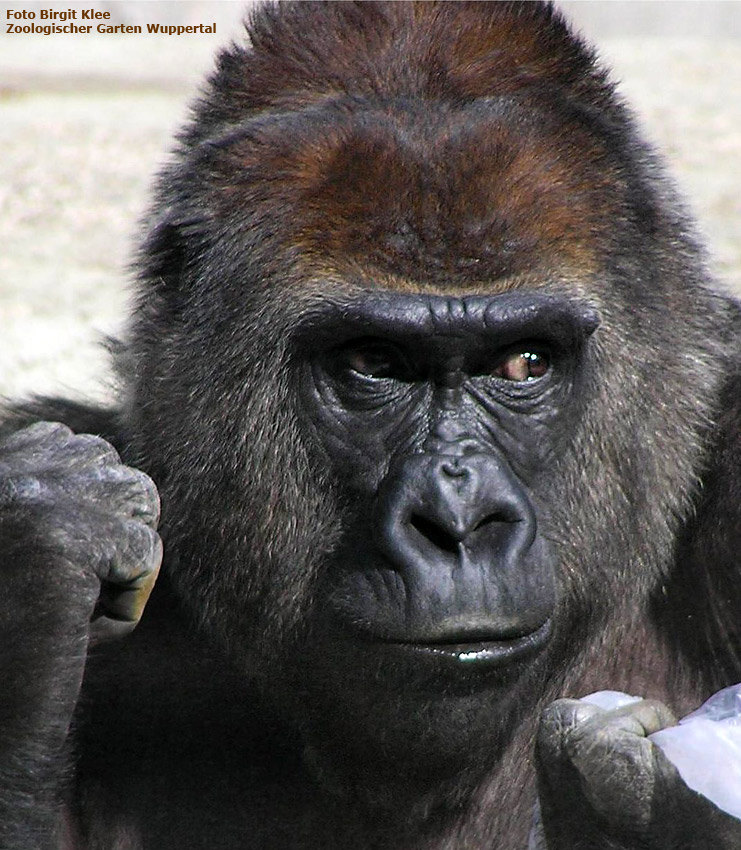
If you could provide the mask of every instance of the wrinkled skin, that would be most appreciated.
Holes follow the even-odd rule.
[[[707,798],[687,787],[675,767],[647,736],[677,722],[671,712],[661,703],[647,700],[609,711],[574,700],[559,700],[548,708],[541,719],[536,748],[541,823],[534,829],[533,846],[557,850],[695,850],[730,849],[741,846],[741,821],[722,811]]]
[[[63,756],[88,654],[94,644],[127,635],[138,622],[156,577],[163,552],[156,530],[160,504],[154,485],[146,475],[123,465],[113,447],[97,436],[76,435],[59,423],[38,423],[0,441],[0,540],[3,592],[0,602],[0,643],[4,648],[0,665],[0,778],[0,834],[2,847],[35,847],[40,835],[59,837],[58,771],[64,769]]]

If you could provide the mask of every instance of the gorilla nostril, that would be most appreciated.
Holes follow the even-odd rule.
[[[523,521],[523,517],[512,511],[503,510],[501,511],[492,513],[482,518],[471,530],[471,534],[475,533],[493,524],[510,524]]]
[[[445,462],[440,466],[441,471],[450,477],[457,478],[467,478],[470,474],[467,468],[459,465],[457,462]]]
[[[472,530],[472,533],[478,532],[480,530],[491,524],[504,521],[503,520],[502,516],[497,514],[490,514],[479,521]]]
[[[459,551],[460,543],[458,540],[435,523],[417,514],[413,514],[410,519],[410,525],[437,548],[443,551],[454,554]]]

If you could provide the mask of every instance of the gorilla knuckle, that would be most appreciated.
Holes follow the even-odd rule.
[[[79,490],[83,493],[86,489],[89,500],[102,509],[106,509],[111,513],[138,519],[153,527],[157,525],[160,513],[160,502],[158,490],[152,479],[145,473],[120,463],[113,464],[77,473],[80,481]]]
[[[29,507],[49,502],[49,489],[43,480],[34,474],[11,474],[0,476],[0,509],[7,510],[17,509],[23,506]]]
[[[64,445],[72,439],[73,433],[69,427],[59,422],[40,421],[19,430],[5,437],[0,445],[2,451],[13,451],[20,450],[24,451],[30,446],[39,444]]]
[[[595,706],[589,705],[578,700],[562,698],[551,703],[543,712],[543,722],[556,724],[565,728],[571,728],[582,723],[595,715],[598,711]]]
[[[99,436],[91,434],[75,434],[69,444],[70,456],[78,463],[94,466],[116,465],[122,462],[116,449],[108,442]]]
[[[661,701],[650,699],[646,699],[635,705],[635,717],[640,723],[644,734],[647,736],[667,727],[676,725],[678,721],[674,713]]]
[[[161,506],[158,488],[150,476],[143,472],[127,467],[133,475],[133,482],[135,489],[135,495],[130,505],[132,516],[145,522],[153,528],[157,526],[160,515]]]
[[[140,520],[127,520],[122,525],[121,543],[118,548],[120,554],[115,563],[115,568],[105,577],[109,580],[125,583],[142,582],[159,568],[162,555],[162,544],[159,534]]]

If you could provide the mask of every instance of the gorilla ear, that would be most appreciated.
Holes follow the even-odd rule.
[[[179,292],[181,279],[187,263],[187,253],[185,236],[175,216],[168,210],[149,225],[149,231],[139,255],[139,269],[141,277],[159,294],[167,296]]]
[[[187,272],[191,265],[202,252],[202,246],[204,242],[204,221],[199,218],[189,218],[176,214],[172,208],[168,207],[151,218],[146,224],[148,232],[138,256],[137,267],[140,279],[144,281],[154,294],[164,297],[174,305],[179,301]]]

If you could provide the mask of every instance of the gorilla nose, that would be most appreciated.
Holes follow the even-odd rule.
[[[495,538],[518,523],[533,519],[529,501],[509,468],[493,456],[486,454],[471,454],[458,457],[424,454],[406,458],[397,474],[390,476],[388,488],[381,496],[381,535],[386,554],[400,567],[452,556],[474,555],[486,538],[486,551],[491,555]]]
[[[486,474],[487,458],[466,459],[465,463],[456,458],[433,461],[427,467],[417,499],[412,499],[411,510],[408,520],[409,525],[434,546],[441,550],[453,553],[472,535],[490,523],[518,521],[519,517],[509,502],[501,499],[501,493],[487,492],[489,480]]]

